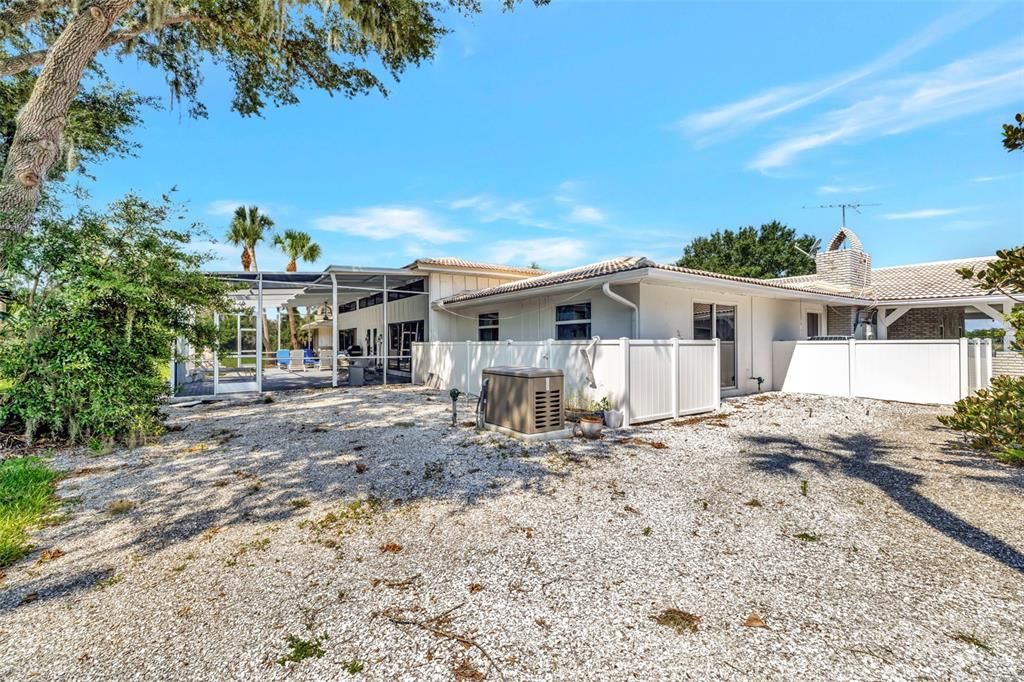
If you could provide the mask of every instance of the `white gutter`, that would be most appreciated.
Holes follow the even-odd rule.
[[[602,287],[602,292],[609,298],[632,309],[632,338],[638,338],[638,309],[637,305],[611,290],[611,282],[606,281]]]

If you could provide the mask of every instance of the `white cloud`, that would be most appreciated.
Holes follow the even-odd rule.
[[[512,201],[500,199],[484,194],[457,199],[449,203],[448,208],[453,211],[466,210],[472,211],[479,220],[486,223],[501,221],[510,221],[525,225],[544,227],[544,223],[535,219],[532,209],[528,201]]]
[[[818,192],[821,194],[855,194],[873,190],[875,188],[871,186],[834,185],[823,185],[818,188]]]
[[[577,264],[586,260],[587,246],[583,240],[567,238],[540,238],[529,240],[507,240],[499,241],[485,248],[484,253],[488,261],[504,264],[512,263],[526,265],[535,262],[543,266],[563,266]]]
[[[991,223],[979,220],[957,220],[947,223],[941,227],[941,231],[952,232],[957,232],[972,231],[990,227]]]
[[[985,176],[979,176],[972,178],[972,182],[979,183],[985,183],[999,181],[1009,178],[1014,177],[1013,174],[1003,174],[1005,175]]]
[[[848,143],[907,132],[925,126],[1008,105],[1021,99],[1020,83],[1024,77],[1024,41],[1017,40],[951,63],[932,71],[882,82],[863,92],[860,100],[849,106],[825,112],[790,136],[763,150],[750,162],[749,167],[762,172],[790,165],[804,152],[840,143]]]
[[[963,209],[933,208],[926,208],[912,211],[881,214],[881,218],[888,220],[917,220],[948,216],[962,212]]]
[[[858,82],[890,69],[942,39],[991,13],[996,6],[975,4],[948,14],[931,23],[919,32],[874,60],[860,67],[823,80],[775,87],[730,104],[683,118],[674,126],[697,139],[698,147],[710,144],[723,137],[761,125],[767,121],[803,108]]]
[[[595,207],[586,205],[575,205],[571,207],[570,215],[570,219],[575,222],[586,223],[590,223],[594,224],[603,222],[606,218],[605,214]]]
[[[466,231],[445,226],[440,220],[425,210],[414,207],[390,206],[378,206],[360,209],[348,214],[339,214],[323,216],[313,220],[314,226],[322,230],[336,232],[380,241],[404,237],[409,237],[428,243],[449,243],[466,241],[469,235]]]

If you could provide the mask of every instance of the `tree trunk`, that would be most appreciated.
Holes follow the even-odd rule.
[[[133,4],[133,0],[92,0],[65,28],[50,49],[29,100],[18,115],[17,129],[0,180],[0,240],[7,240],[26,231],[31,224],[41,196],[42,186],[59,156],[60,146],[70,105],[77,92],[84,71],[93,60],[103,41],[118,18]]]
[[[292,350],[299,350],[301,347],[299,343],[295,321],[295,308],[289,306],[288,310],[289,328],[291,347]]]
[[[252,264],[252,258],[249,252],[248,248],[243,248],[241,256],[241,263],[244,272],[249,272]]]

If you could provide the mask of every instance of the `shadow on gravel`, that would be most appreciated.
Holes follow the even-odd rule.
[[[893,448],[872,434],[859,434],[847,437],[830,436],[831,448],[825,449],[805,444],[797,438],[770,436],[755,436],[745,439],[760,450],[750,453],[753,468],[766,473],[791,476],[798,476],[797,465],[806,465],[825,475],[838,474],[874,485],[907,512],[937,531],[963,545],[1003,564],[1012,570],[1024,574],[1024,554],[996,537],[976,527],[917,492],[915,488],[922,480],[922,476],[887,464],[883,460],[893,452]]]
[[[212,536],[229,527],[312,518],[303,509],[311,504],[330,505],[333,510],[356,499],[373,499],[384,512],[428,500],[452,502],[452,515],[486,500],[520,490],[542,493],[571,471],[546,467],[545,458],[558,455],[557,446],[535,445],[528,452],[515,441],[495,438],[495,443],[483,448],[473,442],[494,438],[466,426],[448,426],[449,413],[441,409],[417,412],[428,399],[440,407],[447,406],[430,391],[410,390],[384,401],[380,388],[350,393],[335,405],[316,402],[321,398],[337,396],[333,391],[286,397],[273,404],[230,404],[171,410],[179,426],[184,422],[188,427],[166,434],[156,446],[117,454],[135,465],[99,468],[74,478],[94,515],[77,515],[65,528],[67,535],[84,537],[117,523],[118,540],[66,557],[17,590],[0,590],[0,615],[21,606],[25,594],[32,594],[31,603],[66,599],[100,586],[109,575],[102,569],[129,556],[148,557],[195,538]],[[105,509],[112,500],[129,500],[137,505],[124,515],[112,515]]]

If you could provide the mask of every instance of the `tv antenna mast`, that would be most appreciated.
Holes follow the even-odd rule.
[[[852,203],[844,203],[823,205],[819,205],[815,207],[809,206],[805,206],[802,208],[811,208],[830,209],[841,208],[842,220],[841,226],[846,228],[846,210],[850,209],[859,214],[861,213],[859,208],[870,206],[878,206],[881,204],[873,203],[867,203],[856,202]]]

